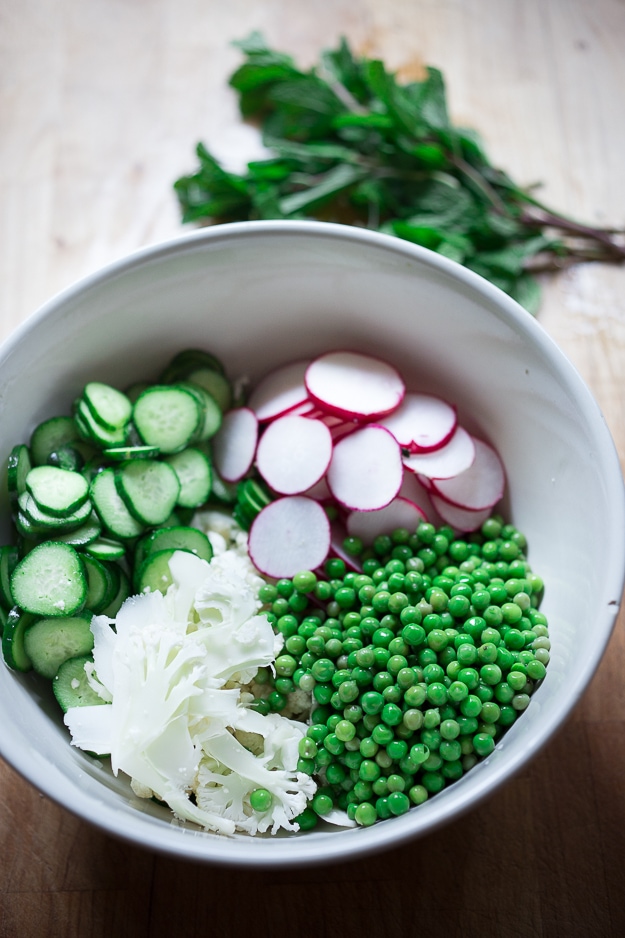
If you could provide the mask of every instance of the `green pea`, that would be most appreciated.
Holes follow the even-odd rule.
[[[268,811],[271,807],[273,803],[273,796],[267,789],[261,788],[257,788],[250,792],[249,801],[250,799],[250,804],[254,811],[261,813]]]
[[[382,746],[386,746],[395,737],[391,727],[381,722],[372,729],[371,734],[371,738],[377,743]]]
[[[490,735],[483,733],[478,733],[473,738],[473,745],[476,753],[481,757],[485,757],[491,754],[494,750],[495,744],[493,739]]]

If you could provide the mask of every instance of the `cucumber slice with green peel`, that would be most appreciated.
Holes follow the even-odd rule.
[[[13,608],[14,604],[10,583],[12,573],[19,560],[19,556],[18,549],[12,545],[0,547],[0,603],[7,609]]]
[[[16,671],[25,672],[32,670],[32,663],[24,647],[24,636],[26,631],[36,620],[36,616],[27,613],[17,607],[13,607],[8,613],[2,636],[2,651],[5,662],[9,668]]]
[[[180,483],[174,469],[164,461],[138,459],[126,462],[114,473],[117,489],[127,508],[135,518],[147,525],[160,525],[167,519],[176,506],[180,490]]]
[[[89,485],[81,473],[46,465],[33,468],[27,475],[25,479],[25,486],[41,511],[62,518],[72,514],[82,507],[88,499]]]
[[[8,610],[0,604],[0,640],[4,632],[4,631],[8,618]]]
[[[180,451],[193,440],[202,424],[204,417],[202,410],[195,396],[185,388],[156,385],[142,393],[136,401],[133,408],[133,421],[139,435],[144,444],[157,446],[162,453],[169,454]]]
[[[126,573],[119,565],[115,565],[112,569],[116,571],[117,576],[113,573],[114,578],[119,577],[118,589],[115,596],[111,602],[100,614],[111,618],[115,618],[124,601],[131,596],[131,589],[129,577]]]
[[[85,670],[85,665],[93,660],[90,655],[83,655],[67,659],[59,668],[53,679],[52,687],[55,697],[64,713],[73,707],[101,705],[108,705],[92,688],[89,684]]]
[[[62,469],[76,472],[81,471],[85,463],[84,455],[72,444],[63,444],[58,449],[51,452],[48,458],[48,465]]]
[[[55,516],[41,509],[29,492],[24,492],[18,499],[19,512],[26,521],[46,536],[73,530],[84,524],[90,517],[92,510],[91,502],[87,500],[74,512],[64,517]]]
[[[169,565],[169,561],[175,552],[176,548],[168,548],[150,552],[136,574],[136,586],[139,593],[147,591],[159,591],[165,595],[173,580]]]
[[[203,560],[210,561],[213,556],[213,551],[208,537],[199,529],[188,526],[180,526],[171,528],[159,529],[148,536],[145,551],[146,556],[161,550],[183,550],[194,554]]]
[[[137,446],[128,446],[110,447],[103,450],[103,455],[107,458],[116,461],[126,461],[132,459],[139,458],[148,459],[157,457],[160,453],[159,447],[144,445]]]
[[[142,392],[146,390],[152,385],[146,382],[135,382],[125,389],[125,394],[133,405]]]
[[[36,672],[45,678],[52,679],[57,673],[61,665],[68,659],[88,654],[93,650],[94,638],[90,628],[90,615],[88,616],[75,616],[38,619],[24,631],[24,648]]]
[[[221,372],[208,368],[200,368],[189,373],[186,379],[187,381],[197,385],[205,390],[213,397],[221,411],[225,412],[231,408],[233,403],[233,398],[232,385],[226,376]]]
[[[112,430],[106,428],[95,419],[84,400],[79,400],[76,405],[75,416],[75,421],[78,428],[83,437],[96,443],[100,447],[105,448],[125,445],[127,441],[129,432],[129,424]]]
[[[57,533],[50,532],[49,539],[65,543],[75,547],[85,548],[98,538],[101,532],[102,527],[96,512],[92,510],[86,521],[81,525],[68,531],[56,532]]]
[[[107,430],[114,431],[124,427],[129,422],[132,412],[132,402],[124,393],[109,385],[101,382],[90,382],[84,386],[82,397],[94,419],[99,424]]]
[[[207,391],[198,385],[188,382],[178,382],[175,387],[180,387],[188,391],[195,396],[202,410],[203,415],[203,419],[196,435],[198,441],[206,441],[212,438],[217,432],[222,424],[223,416],[222,411],[214,397]]]
[[[114,561],[122,559],[126,553],[126,547],[122,542],[104,537],[98,536],[86,545],[85,552],[97,559],[101,561]]]
[[[81,440],[78,428],[73,418],[69,416],[56,416],[48,419],[39,424],[32,433],[30,441],[30,448],[31,456],[34,466],[47,465],[51,453],[58,451],[60,447]]]
[[[164,460],[175,472],[180,484],[180,490],[177,501],[178,505],[185,508],[196,508],[204,504],[208,499],[212,485],[212,466],[206,454],[197,448],[189,447],[179,453],[169,456]]]
[[[91,484],[91,496],[93,504],[104,526],[115,538],[119,538],[123,540],[137,537],[144,533],[144,526],[130,513],[117,489],[114,469],[107,468],[95,476]]]
[[[187,377],[192,371],[204,368],[210,369],[225,374],[225,370],[221,361],[212,353],[192,348],[183,350],[174,356],[164,370],[161,379],[162,383],[174,383]]]
[[[221,504],[231,506],[235,504],[237,500],[237,482],[227,482],[221,478],[217,472],[213,469],[213,474],[211,496],[212,499]]]
[[[87,595],[85,601],[85,606],[95,614],[100,614],[103,609],[110,604],[118,589],[118,582],[114,579],[106,565],[86,552],[81,555],[87,574]]]
[[[28,447],[23,444],[19,444],[14,447],[9,455],[7,463],[7,481],[10,500],[15,501],[26,490],[26,478],[32,467],[31,455]]]
[[[11,577],[11,591],[16,605],[26,612],[40,616],[71,616],[78,612],[84,605],[87,593],[87,579],[84,564],[75,549],[69,545],[57,542],[48,541],[39,545],[29,552],[16,566]]]

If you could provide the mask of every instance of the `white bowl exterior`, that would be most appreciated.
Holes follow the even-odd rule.
[[[387,847],[448,822],[490,793],[545,743],[582,696],[607,644],[620,603],[625,565],[625,507],[622,477],[612,439],[594,400],[575,370],[535,320],[499,291],[460,266],[397,239],[347,227],[305,222],[240,223],[205,230],[135,254],[57,296],[22,326],[0,350],[0,462],[44,417],[67,411],[85,381],[101,379],[119,385],[154,377],[175,351],[190,346],[209,348],[224,360],[232,377],[245,374],[253,381],[275,365],[337,347],[374,352],[399,367],[410,389],[436,391],[458,405],[461,423],[492,440],[506,464],[508,483],[506,511],[528,538],[532,568],[546,580],[544,610],[549,619],[553,651],[547,676],[522,718],[507,733],[490,758],[417,810],[366,829],[332,829],[274,838],[222,837],[176,824],[161,808],[133,797],[126,780],[116,779],[96,761],[71,747],[54,703],[41,693],[36,678],[0,668],[1,752],[35,786],[73,811],[114,834],[159,851],[200,860],[234,864],[278,865],[336,860]]]

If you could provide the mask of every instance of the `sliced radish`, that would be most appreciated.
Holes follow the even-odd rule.
[[[317,569],[326,560],[330,547],[330,524],[324,509],[313,499],[298,495],[281,498],[264,507],[252,523],[249,533],[248,547],[251,560],[261,573],[274,578],[293,577],[297,572]]]
[[[469,533],[478,530],[491,513],[491,509],[487,508],[479,511],[473,511],[465,509],[452,505],[439,496],[435,495],[431,496],[433,506],[444,521],[456,530],[465,533]]]
[[[468,469],[472,464],[475,458],[475,445],[472,437],[465,429],[458,425],[450,440],[445,446],[430,452],[414,454],[403,458],[404,466],[411,471],[420,474],[429,478],[448,479]]]
[[[408,392],[401,403],[393,413],[378,422],[394,435],[402,447],[408,448],[414,452],[423,452],[438,449],[444,445],[451,439],[457,424],[457,416],[455,408],[440,398],[428,394]]]
[[[310,362],[306,360],[293,362],[276,369],[263,378],[252,392],[249,399],[248,405],[254,412],[260,422],[269,421],[284,414],[301,405],[308,404],[308,396],[304,381],[306,370]]]
[[[398,496],[391,501],[387,506],[381,509],[370,511],[352,511],[346,518],[346,528],[349,535],[360,538],[365,544],[371,544],[379,534],[390,534],[398,528],[406,528],[410,533],[414,533],[419,523],[428,519],[422,509],[415,503],[405,498]]]
[[[321,502],[331,500],[332,496],[327,484],[327,479],[324,477],[304,492],[302,494]]]
[[[332,458],[327,474],[328,485],[333,496],[345,507],[356,510],[372,510],[382,508],[396,496],[402,483],[403,474],[400,446],[390,432],[380,426],[374,425],[362,428],[346,436],[335,444]]]
[[[309,395],[323,409],[339,415],[371,419],[392,412],[402,402],[405,392],[405,386],[403,380],[395,368],[382,360],[358,353],[345,351],[333,351],[320,356],[311,363],[306,371],[305,380]]]
[[[258,422],[255,414],[248,406],[229,410],[224,416],[221,427],[213,439],[212,453],[216,469],[221,477],[228,482],[235,482],[242,478],[249,469],[255,457],[258,434]]]
[[[256,466],[268,485],[278,493],[288,495],[303,493],[323,477],[330,463],[332,455],[332,439],[330,431],[323,422],[306,417],[286,415],[275,420],[267,427],[259,441],[256,454]]]
[[[426,520],[436,525],[438,518],[431,502],[430,496],[428,492],[428,487],[423,485],[415,474],[405,469],[401,487],[399,492],[399,496],[412,502],[418,506],[426,517]]]
[[[493,507],[502,497],[505,485],[505,476],[502,463],[496,451],[488,444],[481,440],[474,438],[475,458],[471,466],[451,479],[432,479],[433,492],[455,506],[465,509],[476,511]]]

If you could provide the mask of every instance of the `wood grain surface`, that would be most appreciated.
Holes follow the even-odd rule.
[[[55,291],[133,249],[181,233],[171,181],[194,166],[193,148],[200,137],[231,159],[240,159],[250,144],[225,81],[239,59],[229,42],[259,27],[270,41],[308,65],[343,33],[359,52],[379,56],[407,76],[425,62],[445,71],[453,120],[480,130],[493,160],[524,184],[542,180],[544,201],[584,221],[625,226],[625,1],[617,0],[293,0],[0,0],[0,334],[6,336]],[[623,883],[625,864],[625,646],[622,617],[592,684],[561,733],[518,777],[460,821],[426,838],[374,858],[311,869],[245,873],[179,862],[114,841],[44,798],[6,764],[0,764],[0,937],[101,938],[260,934],[408,936],[424,934],[556,938],[621,935],[625,930]],[[625,459],[625,270],[585,264],[546,280],[540,321],[582,373],[602,407],[621,456]]]

